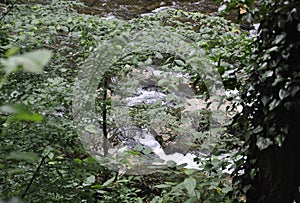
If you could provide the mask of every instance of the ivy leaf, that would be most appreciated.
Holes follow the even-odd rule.
[[[270,145],[273,145],[273,141],[270,140],[270,138],[267,138],[259,137],[256,143],[257,147],[261,150],[268,148]]]
[[[90,176],[86,178],[85,183],[84,181],[83,186],[88,186],[94,183],[96,179],[94,175],[90,175]]]
[[[175,63],[180,66],[185,66],[185,62],[181,60],[174,60]]]
[[[152,149],[151,148],[147,148],[143,150],[143,153],[146,154],[146,155],[151,153],[152,151]]]
[[[286,33],[284,32],[281,34],[276,36],[274,42],[275,44],[279,44],[285,37],[286,39]]]
[[[155,54],[155,58],[159,59],[163,59],[163,55],[161,53],[157,52]]]
[[[9,57],[8,59],[2,59],[1,62],[5,67],[5,69],[4,69],[6,73],[10,73],[14,71],[19,67],[22,67],[24,71],[35,73],[42,73],[43,71],[43,67],[47,64],[50,59],[52,55],[51,51],[44,49],[40,49],[42,50],[37,50],[19,55]]]
[[[280,89],[279,94],[279,98],[282,100],[287,97],[288,97],[290,93],[286,90],[282,89]]]
[[[195,191],[196,184],[196,180],[194,178],[190,177],[188,178],[186,178],[183,183],[188,192],[188,193],[190,197],[195,196],[196,196]]]
[[[135,144],[134,150],[137,151],[142,151],[143,150],[143,146],[139,144],[137,144],[136,146]]]
[[[280,103],[280,101],[276,99],[274,99],[269,105],[269,110],[271,111],[275,109]]]

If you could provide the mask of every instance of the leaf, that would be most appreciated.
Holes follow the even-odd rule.
[[[96,130],[96,126],[92,124],[91,124],[87,126],[86,125],[85,130],[90,133],[95,134],[100,133]]]
[[[50,146],[46,146],[44,150],[43,151],[42,155],[43,157],[48,156],[51,152],[52,150],[53,152],[53,148]]]
[[[180,66],[185,66],[185,62],[181,60],[174,60],[175,63]]]
[[[27,113],[20,113],[22,114],[17,114],[12,117],[17,120],[22,120],[29,121],[38,122],[42,120],[43,118],[44,117],[40,114],[34,113],[35,114]]]
[[[191,197],[184,202],[185,203],[194,203],[198,202],[198,201],[197,197],[193,196],[195,197]]]
[[[228,5],[224,4],[222,5],[218,8],[218,12],[224,12],[222,11],[226,10],[227,6]]]
[[[264,80],[272,76],[273,75],[273,71],[271,70],[266,72],[262,75],[262,79]]]
[[[14,114],[12,117],[12,119],[19,120],[31,121],[38,122],[42,120],[43,118],[43,116],[39,114],[33,113],[31,113],[25,109],[22,105],[11,104],[8,104],[0,106],[0,112],[1,112],[9,114]]]
[[[6,73],[10,73],[14,71],[19,67],[22,67],[24,71],[35,73],[42,73],[43,71],[43,67],[47,64],[50,59],[52,55],[51,51],[44,49],[40,49],[42,50],[37,50],[19,55],[9,57],[8,59],[2,59],[1,62],[5,67],[5,69],[4,69]]]
[[[88,186],[94,183],[96,179],[94,175],[90,175],[90,176],[86,178],[85,183],[84,181],[83,186]]]
[[[146,65],[147,66],[152,64],[153,63],[152,58],[148,58],[144,63],[144,65]]]
[[[136,146],[135,144],[134,150],[138,151],[142,151],[143,150],[143,146],[139,144],[137,144]]]
[[[280,135],[277,135],[274,139],[276,145],[280,147],[282,146],[285,139],[285,136],[282,134],[278,134]]]
[[[270,145],[273,145],[273,141],[270,140],[270,138],[267,138],[259,137],[256,143],[257,147],[261,150],[268,148]]]
[[[114,175],[113,177],[109,179],[105,182],[103,184],[104,188],[105,187],[109,185],[114,182],[115,178]]]
[[[191,197],[196,196],[195,191],[196,184],[196,180],[194,178],[190,177],[188,178],[186,178],[183,183],[188,192],[189,196]]]
[[[102,188],[102,185],[98,184],[94,185],[93,186],[92,184],[91,189],[98,189]]]
[[[100,194],[105,194],[109,192],[102,190],[101,190],[96,190],[96,192]]]
[[[36,153],[32,152],[24,152],[14,151],[10,153],[7,157],[8,159],[12,159],[17,160],[31,162],[37,162],[39,160],[39,156]]]
[[[176,166],[176,162],[172,160],[168,160],[166,163],[167,166],[171,168],[175,166]]]
[[[224,187],[223,189],[222,187],[222,191],[221,189],[222,193],[226,194],[234,189],[231,187]]]
[[[241,8],[240,7],[239,12],[241,15],[247,13],[247,9],[245,8]]]
[[[4,105],[0,106],[0,112],[6,113],[8,114],[12,114],[23,113],[27,111],[23,108],[23,106],[22,105],[8,104],[6,105]]]
[[[96,161],[93,157],[89,157],[84,160],[84,161],[89,164],[95,163]]]
[[[167,99],[165,100],[169,102],[174,100],[172,99],[175,99],[175,96],[172,94],[168,94],[165,99]]]
[[[168,188],[172,186],[171,185],[165,184],[160,184],[153,187],[157,188],[161,188],[160,189],[164,188]]]
[[[152,151],[152,149],[151,148],[147,148],[142,151],[142,152],[147,155],[148,153],[149,155]]]
[[[286,33],[284,32],[282,33],[281,34],[276,36],[274,42],[275,44],[279,44],[285,37],[286,39]]]
[[[78,158],[75,158],[74,161],[75,163],[80,164],[82,163],[82,160]]]
[[[279,94],[279,98],[282,100],[290,95],[290,94],[287,90],[281,89],[280,88]]]
[[[276,99],[274,99],[269,105],[269,110],[271,111],[275,109],[280,103],[280,101]]]
[[[161,53],[157,52],[155,54],[155,58],[159,59],[163,59],[163,55]]]
[[[10,48],[10,49],[6,51],[5,56],[6,58],[7,56],[7,58],[16,54],[20,49],[19,47],[14,47]]]

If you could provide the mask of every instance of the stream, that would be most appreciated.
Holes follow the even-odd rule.
[[[160,159],[160,164],[165,164],[169,161],[174,161],[177,165],[186,164],[185,168],[200,169],[201,164],[195,162],[195,158],[205,160],[210,155],[210,151],[202,152],[195,150],[180,150],[180,147],[175,149],[168,147],[162,146],[162,142],[157,141],[157,135],[161,133],[168,128],[163,124],[164,120],[162,118],[168,114],[152,110],[151,118],[159,120],[153,126],[143,125],[138,126],[127,121],[132,118],[128,118],[126,123],[119,126],[110,133],[118,136],[118,138],[125,146],[126,150],[137,150],[143,152],[147,149],[151,149],[145,154],[146,158],[151,159],[151,164],[157,164],[155,160]],[[163,1],[149,0],[82,0],[88,7],[78,10],[81,12],[104,17],[108,19],[112,18],[116,18],[124,20],[128,20],[134,18],[139,18],[150,15],[165,9],[178,9],[195,12],[195,11],[210,15],[217,15],[218,4],[213,0],[181,0],[173,1],[167,0]],[[159,102],[160,108],[173,108],[172,106],[181,104],[168,101],[168,93],[162,91],[159,85],[155,83],[139,85],[132,94],[122,100],[125,105],[120,109],[129,109],[129,110],[141,105],[150,105]],[[207,102],[202,99],[195,99],[190,96],[191,89],[188,84],[183,82],[182,87],[190,93],[183,92],[183,96],[186,108],[182,110],[183,116],[187,111],[190,112],[207,110]],[[189,131],[196,133],[198,131],[193,129],[193,122],[199,121],[199,115],[193,118],[192,114],[187,114],[189,121],[181,126],[184,130],[184,134]],[[210,101],[211,103],[209,110],[216,111],[221,109],[221,114],[226,114],[226,107],[231,104],[226,102],[223,108],[219,108],[217,102]],[[189,78],[182,76],[176,76],[182,81],[189,81]],[[179,142],[193,142],[187,135],[188,139],[179,140]],[[125,148],[118,148],[111,150],[122,152]],[[216,127],[225,121],[216,120]],[[170,138],[166,138],[165,142],[171,142],[170,145],[174,144]],[[151,75],[161,75],[153,70],[152,70]],[[229,154],[224,153],[219,159],[222,159]],[[232,172],[226,169],[222,172],[230,174]],[[176,118],[173,123],[176,124]],[[140,146],[138,150],[136,146]],[[179,144],[175,143],[176,147]]]

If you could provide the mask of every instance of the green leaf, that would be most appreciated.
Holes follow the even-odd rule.
[[[105,194],[109,192],[102,190],[101,190],[96,190],[96,192],[100,194]]]
[[[259,137],[257,140],[256,144],[259,149],[262,150],[267,148],[271,145],[273,145],[273,140],[272,142],[270,138],[267,138]]]
[[[139,144],[137,144],[136,146],[135,144],[134,150],[138,151],[142,151],[143,150],[143,146]]]
[[[22,105],[11,104],[8,104],[0,106],[0,112],[6,113],[9,114],[14,114],[12,118],[12,119],[19,120],[31,121],[38,122],[42,120],[43,118],[43,116],[39,114],[33,113],[28,112]]]
[[[161,188],[160,189],[164,188],[168,188],[172,186],[171,185],[165,184],[160,184],[153,187],[157,188]]]
[[[148,153],[149,155],[152,151],[152,149],[151,148],[147,148],[142,151],[142,152],[147,155]]]
[[[279,92],[279,98],[282,100],[290,95],[290,92],[284,89],[280,89]]]
[[[181,60],[174,60],[175,63],[180,66],[185,66],[185,62]]]
[[[144,63],[145,64],[142,64],[147,66],[152,64],[153,63],[152,58],[148,58]]]
[[[185,203],[194,203],[198,202],[198,201],[197,197],[193,196],[194,197],[191,197],[184,202]]]
[[[37,162],[39,160],[39,156],[36,153],[32,152],[24,152],[14,151],[10,153],[7,157],[8,159],[12,159],[21,161],[32,162]]]
[[[82,163],[82,160],[78,158],[75,158],[74,161],[75,163],[80,164]]]
[[[12,117],[17,120],[22,120],[29,121],[38,122],[42,120],[43,118],[44,117],[40,114],[35,114],[37,113],[32,114],[28,113],[20,113],[22,114],[17,114]]]
[[[95,163],[96,161],[93,157],[89,157],[84,160],[84,161],[89,164]]]
[[[4,69],[6,73],[10,73],[14,71],[19,67],[22,67],[24,71],[35,73],[42,73],[43,71],[43,67],[47,64],[50,59],[52,55],[51,51],[44,49],[40,49],[42,50],[37,50],[19,55],[9,57],[8,59],[2,59],[1,62],[5,67],[5,69]]]
[[[128,150],[126,151],[128,154],[135,155],[139,155],[140,153],[140,152],[132,150]]]
[[[188,193],[190,197],[195,196],[196,196],[195,190],[196,184],[196,180],[194,178],[190,177],[188,178],[186,178],[183,183],[188,192]]]
[[[155,58],[159,59],[163,59],[163,55],[161,53],[157,52],[155,54]]]
[[[104,188],[105,187],[109,185],[114,182],[115,178],[116,177],[113,177],[107,180],[107,181],[103,183]]]
[[[282,134],[278,134],[280,135],[277,135],[274,139],[276,145],[280,147],[282,146],[285,139],[285,136]]]
[[[6,51],[5,56],[6,58],[7,56],[7,58],[16,54],[20,49],[19,47],[14,47],[10,48],[10,49]]]
[[[227,9],[227,5],[226,4],[222,4],[218,9],[218,11],[219,13],[225,11]]]
[[[231,187],[224,187],[223,189],[222,187],[222,191],[225,195],[226,194],[234,189]]]
[[[90,175],[90,176],[86,178],[85,183],[84,181],[83,186],[88,186],[94,183],[96,179],[94,175]]]
[[[95,134],[100,133],[96,130],[96,126],[92,124],[91,124],[87,126],[86,125],[85,130],[90,133]]]
[[[166,162],[166,165],[171,168],[176,166],[176,162],[172,160],[170,160]]]
[[[175,99],[175,96],[172,94],[168,94],[166,97],[167,102],[168,101],[173,101],[171,100]]]
[[[43,151],[42,156],[45,157],[43,156],[48,156],[51,152],[53,149],[51,146],[46,146],[44,150]]]
[[[94,185],[93,186],[92,184],[91,189],[99,189],[103,187],[102,185],[98,184]]]

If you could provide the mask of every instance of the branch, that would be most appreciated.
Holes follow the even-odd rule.
[[[22,195],[21,196],[22,200],[27,194],[27,193],[29,190],[34,180],[37,176],[41,167],[46,159],[47,156],[46,156],[42,157],[42,158],[38,166],[34,172],[32,177],[31,178],[31,179]]]
[[[11,5],[10,3],[10,5],[6,12],[2,14],[1,18],[0,16],[0,21],[2,21],[3,20],[5,16],[9,14],[10,11],[11,13],[11,11],[14,7],[18,1],[19,0],[14,1]]]
[[[107,77],[104,77],[103,92],[103,103],[102,112],[103,128],[102,126],[103,132],[103,144],[104,156],[107,156],[108,154],[108,144],[107,139],[108,135],[107,128],[107,95],[108,81]]]

